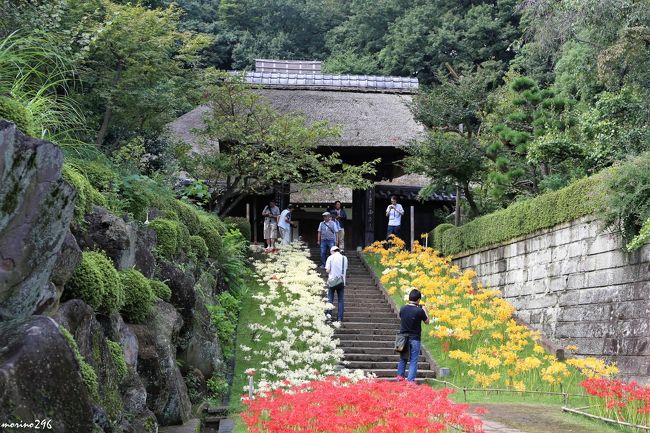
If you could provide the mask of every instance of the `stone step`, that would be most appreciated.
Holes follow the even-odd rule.
[[[161,427],[158,431],[161,433],[195,433],[198,431],[200,424],[200,419],[191,419],[182,425]]]
[[[350,337],[356,337],[354,336],[344,336],[347,337],[343,339],[339,338],[339,346],[345,351],[349,348],[362,348],[366,349],[371,348],[380,348],[384,349],[388,348],[392,350],[394,343],[394,338],[388,339],[366,339],[366,340],[355,338],[347,338]]]
[[[370,362],[387,362],[396,363],[399,361],[400,355],[398,354],[360,354],[355,354],[347,353],[347,351],[344,351],[344,359],[347,361]]]
[[[379,305],[375,306],[361,306],[361,304],[355,305],[347,301],[344,309],[346,314],[362,313],[379,314],[393,314],[393,316],[397,317],[390,307],[387,305],[383,306]],[[333,304],[336,310],[338,306],[336,302]]]
[[[395,330],[394,320],[392,323],[372,322],[353,322],[349,320],[346,320],[338,331],[349,330],[357,330],[361,331],[370,330]],[[396,333],[399,329],[395,331]]]
[[[425,385],[433,381],[427,378],[421,378],[415,377],[417,378],[413,381],[415,382],[419,385]],[[398,380],[394,377],[379,377],[375,380],[379,380],[391,382],[397,381]],[[404,382],[405,384],[408,382]]]
[[[363,361],[351,361],[344,364],[348,369],[375,370],[382,370],[397,369],[397,364],[399,360],[395,361],[377,361],[373,362]],[[425,361],[419,361],[418,364],[418,370],[422,370],[424,371],[430,369],[429,363]]]
[[[341,347],[345,346],[346,342],[353,341],[371,341],[371,340],[387,342],[394,343],[395,337],[395,333],[387,334],[376,334],[366,333],[362,334],[348,333],[344,333],[340,334],[335,334],[333,338],[338,338],[341,342]]]
[[[346,317],[349,321],[353,322],[360,321],[391,320],[399,322],[399,320],[394,313],[373,313],[366,311],[362,312],[358,312],[352,313],[346,310]],[[360,320],[352,320],[352,318],[356,318]]]
[[[366,316],[362,316],[353,314],[346,313],[345,316],[344,327],[349,322],[363,322],[383,324],[389,324],[393,327],[397,326],[398,328],[400,323],[399,320],[394,317],[394,315],[390,315],[386,314],[385,317],[376,317],[377,315],[371,319]]]
[[[396,378],[396,371],[397,369],[395,365],[395,368],[387,369],[367,369],[363,371],[374,374],[378,377],[391,378]],[[436,372],[432,370],[420,370],[419,368],[417,373],[416,378],[436,378]]]
[[[388,345],[384,344],[380,347],[361,347],[349,346],[344,349],[344,353],[346,358],[349,356],[371,356],[375,357],[386,356],[397,356],[394,351],[392,344]]]

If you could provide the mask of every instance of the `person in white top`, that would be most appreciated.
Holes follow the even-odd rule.
[[[346,275],[348,267],[348,261],[347,257],[341,254],[338,246],[332,246],[330,250],[331,255],[327,259],[325,267],[328,274],[327,287],[328,285],[328,303],[333,303],[334,292],[337,292],[338,307],[337,312],[337,321],[342,322],[344,313],[344,290],[346,282]]]
[[[391,197],[391,204],[387,207],[386,211],[386,215],[389,219],[388,224],[388,228],[386,238],[388,240],[392,233],[395,237],[399,237],[400,228],[401,226],[401,218],[404,214],[404,210],[402,206],[397,202],[397,196],[393,195]]]
[[[294,206],[290,204],[282,211],[278,219],[278,226],[280,233],[281,240],[281,245],[289,245],[291,242],[291,227],[293,224],[291,221],[291,213]]]

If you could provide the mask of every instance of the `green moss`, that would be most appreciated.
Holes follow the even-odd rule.
[[[440,241],[436,235],[433,241],[442,246],[440,250],[444,255],[451,255],[470,250],[496,244],[543,229],[574,220],[579,217],[593,213],[602,200],[603,188],[603,181],[606,171],[597,175],[582,179],[562,189],[544,194],[528,200],[516,202],[507,208],[478,218],[462,226],[449,228],[440,235]]]
[[[99,397],[99,388],[97,375],[91,365],[87,363],[85,359],[80,352],[78,346],[71,333],[64,327],[60,325],[59,330],[67,341],[69,346],[72,350],[79,365],[80,370],[79,370],[82,380],[86,387],[91,397],[94,401],[98,401]]]
[[[200,231],[201,224],[199,218],[199,209],[192,205],[178,200],[174,200],[169,204],[178,216],[179,221],[183,223],[188,229],[191,235],[197,235]]]
[[[190,236],[189,241],[191,252],[196,258],[198,263],[202,263],[207,259],[208,255],[208,248],[206,243],[204,239],[200,236]]]
[[[206,214],[201,214],[200,217],[201,226],[199,234],[204,240],[208,248],[209,257],[218,259],[223,249],[223,243],[221,235],[219,231],[220,223],[216,218]]]
[[[121,381],[127,376],[128,370],[122,349],[119,343],[110,340],[106,340],[108,346],[113,360],[114,365],[117,371],[119,381]]]
[[[148,279],[138,271],[134,269],[127,269],[119,273],[125,293],[126,300],[124,306],[121,311],[123,315],[128,322],[135,323],[143,321],[148,317],[155,302],[156,296],[149,283]]]
[[[247,218],[243,217],[224,217],[224,223],[228,224],[239,230],[240,232],[247,241],[251,241],[251,227],[250,223]]]
[[[117,172],[106,162],[98,160],[90,160],[66,157],[66,163],[74,167],[79,172],[85,176],[93,187],[100,191],[110,191],[118,181],[119,178]]]
[[[144,429],[145,429],[144,433],[157,433],[158,431],[158,426],[156,421],[154,417],[153,416],[149,418],[148,417],[144,424]]]
[[[65,299],[79,298],[98,311],[106,313],[117,311],[124,305],[125,299],[124,289],[122,285],[117,271],[112,262],[103,252],[90,251],[88,252],[83,252],[81,261],[71,278],[66,284],[64,294]]]
[[[164,301],[169,302],[171,298],[171,290],[168,285],[163,282],[155,280],[149,280],[151,288],[156,296]]]
[[[190,247],[190,234],[188,229],[182,222],[178,222],[178,234],[177,241],[178,249],[181,249],[187,252]]]
[[[156,231],[158,240],[157,245],[157,249],[163,257],[171,259],[175,256],[178,250],[178,243],[180,235],[179,232],[179,222],[166,219],[157,219],[149,223],[149,227]]]
[[[82,222],[85,215],[92,211],[93,204],[107,208],[107,200],[101,193],[94,188],[86,177],[78,170],[69,164],[65,163],[62,171],[63,177],[77,192],[77,196],[75,206],[74,215],[76,222]]]
[[[12,98],[0,96],[0,117],[15,123],[17,128],[26,135],[38,137],[40,136],[34,123],[33,117],[30,111],[26,108],[18,101]]]

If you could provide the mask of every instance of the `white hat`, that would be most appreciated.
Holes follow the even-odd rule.
[[[322,216],[329,216],[331,215],[330,212],[326,212],[328,211],[324,212],[323,211]]]
[[[332,253],[336,251],[339,251],[339,247],[337,246],[333,246],[330,248],[330,252]]]

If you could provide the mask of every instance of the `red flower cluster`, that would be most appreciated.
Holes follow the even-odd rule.
[[[639,423],[648,424],[648,414],[650,414],[650,387],[644,387],[635,382],[623,382],[619,380],[613,380],[602,378],[590,378],[583,381],[581,384],[588,394],[599,399],[599,403],[605,411],[614,412],[619,416],[629,421]]]
[[[452,426],[469,433],[482,433],[482,423],[465,412],[467,405],[455,404],[448,399],[451,389],[435,389],[428,386],[417,386],[403,382],[393,382],[374,380],[366,380],[354,383],[345,378],[329,377],[323,380],[311,382],[285,390],[277,390],[262,397],[244,401],[249,409],[241,415],[251,433],[282,433],[291,432],[314,433],[347,433],[356,432],[379,433],[442,433]]]

